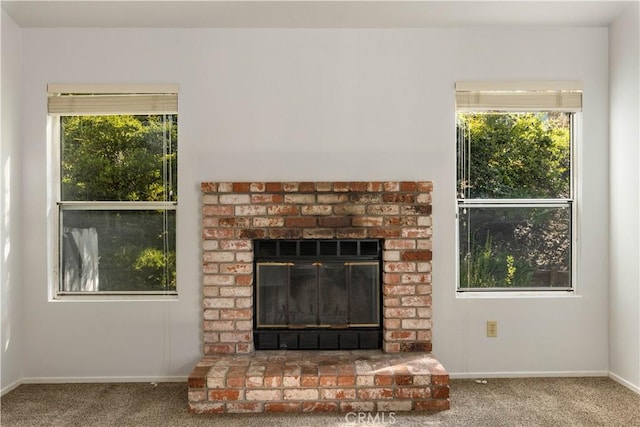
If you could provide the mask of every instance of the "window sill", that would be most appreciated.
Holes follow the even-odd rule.
[[[70,294],[58,295],[49,299],[49,302],[89,302],[93,303],[98,302],[149,302],[172,301],[178,301],[179,299],[177,292],[176,294],[120,294],[116,295],[112,294],[94,294],[86,295]]]
[[[580,298],[581,296],[577,294],[575,290],[556,290],[554,291],[546,290],[530,291],[456,291],[456,299],[510,299],[553,298]]]

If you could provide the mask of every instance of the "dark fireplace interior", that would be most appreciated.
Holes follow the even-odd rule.
[[[256,279],[254,341],[256,348],[264,350],[365,349],[376,349],[382,347],[381,324],[381,267],[382,241],[374,239],[352,240],[321,240],[254,240],[255,272]]]

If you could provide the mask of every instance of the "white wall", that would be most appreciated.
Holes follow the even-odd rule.
[[[611,221],[610,248],[610,266],[611,270],[610,289],[610,370],[614,378],[640,393],[640,218],[639,196],[640,192],[640,109],[639,105],[640,83],[640,28],[638,3],[633,3],[612,25],[610,31],[610,162],[611,166],[610,187],[610,217]]]
[[[453,374],[521,374],[606,373],[608,368],[607,293],[608,268],[607,149],[608,110],[607,29],[527,29],[317,30],[200,29],[196,30],[88,29],[24,29],[24,113],[24,277],[27,314],[25,321],[25,378],[30,379],[83,379],[131,377],[145,378],[186,376],[200,356],[200,182],[211,180],[434,180],[434,353]],[[46,84],[52,82],[177,82],[180,86],[178,253],[179,302],[48,302],[47,297],[47,215]],[[567,79],[584,81],[584,139],[580,147],[580,227],[578,291],[575,297],[455,299],[455,160],[454,81],[475,79]],[[499,320],[499,339],[484,338],[485,320]]]
[[[21,48],[21,30],[3,11],[1,18],[1,111],[0,126],[1,130],[0,159],[0,266],[1,337],[0,344],[1,375],[0,388],[2,394],[17,385],[23,377],[23,321],[21,262],[21,149],[20,126]]]

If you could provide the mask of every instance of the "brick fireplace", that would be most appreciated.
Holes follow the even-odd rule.
[[[431,200],[432,182],[202,182],[203,316],[203,358],[194,369],[189,379],[189,407],[191,411],[212,413],[247,412],[386,410],[440,410],[448,408],[448,375],[442,366],[431,354],[431,258]],[[254,344],[255,314],[254,241],[274,240],[308,240],[378,239],[381,247],[382,335],[380,350],[328,351],[256,351]]]

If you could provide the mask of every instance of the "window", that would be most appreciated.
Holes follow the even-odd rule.
[[[573,290],[573,250],[575,214],[573,153],[574,131],[577,115],[581,108],[581,87],[577,82],[498,84],[464,82],[456,84],[457,122],[458,291],[505,290]]]
[[[50,85],[48,105],[57,172],[53,190],[56,201],[57,222],[56,239],[58,243],[56,296],[69,295],[123,294],[176,294],[176,282],[177,132],[177,88],[172,85],[149,86],[69,85]]]

